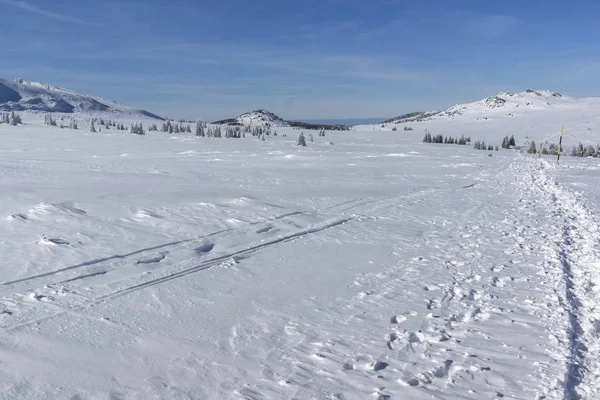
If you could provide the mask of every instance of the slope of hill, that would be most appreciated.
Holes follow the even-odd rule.
[[[291,127],[307,129],[345,130],[349,129],[349,125],[317,123],[312,123],[297,121],[287,121],[271,112],[263,109],[259,109],[246,113],[242,114],[235,118],[226,119],[214,122],[213,124],[246,126],[248,125],[257,126],[284,127]]]
[[[514,135],[518,145],[527,146],[533,139],[538,145],[542,139],[549,143],[558,144],[561,126],[564,126],[563,150],[569,151],[580,142],[586,146],[591,145],[595,148],[600,142],[598,134],[600,130],[600,98],[574,98],[550,91],[541,91],[527,90],[520,93],[501,92],[476,102],[455,105],[443,111],[422,113],[413,113],[393,118],[378,124],[356,126],[352,129],[359,131],[397,131],[401,136],[413,137],[417,140],[422,139],[426,130],[434,135],[441,135],[455,138],[464,135],[474,140],[482,140],[489,144],[500,145],[504,136]]]
[[[501,92],[497,94],[475,102],[462,104],[457,104],[443,111],[437,111],[415,112],[406,114],[383,121],[382,123],[392,123],[396,124],[412,122],[420,122],[450,117],[465,116],[473,116],[485,119],[486,118],[504,116],[513,116],[535,110],[541,111],[567,107],[579,106],[583,103],[596,102],[600,102],[600,99],[576,99],[548,90],[537,91],[537,90],[528,89],[521,93]]]
[[[213,122],[216,124],[241,125],[267,125],[275,127],[286,127],[290,125],[284,120],[282,118],[271,112],[263,109],[259,109],[253,111],[242,114],[234,118],[217,121]]]
[[[0,111],[27,111],[38,112],[98,114],[98,113],[107,114],[112,116],[145,117],[159,120],[163,120],[163,118],[150,112],[129,107],[110,100],[81,94],[48,84],[20,80],[10,81],[0,78]]]

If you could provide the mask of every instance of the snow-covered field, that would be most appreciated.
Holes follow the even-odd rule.
[[[535,159],[508,149],[489,154],[466,146],[421,144],[424,126],[434,133],[457,132],[498,144],[506,133],[539,138],[549,130],[558,131],[557,121],[541,118],[515,132],[507,124],[484,121],[413,124],[415,132],[376,131],[378,125],[358,131],[329,133],[302,148],[294,145],[298,131],[283,127],[278,138],[210,139],[160,133],[137,136],[115,131],[92,133],[32,125],[0,128],[0,399],[600,399],[600,291],[598,159],[563,158],[557,168],[554,157]]]

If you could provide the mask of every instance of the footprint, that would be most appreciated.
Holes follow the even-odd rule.
[[[163,254],[159,254],[156,256],[145,259],[139,260],[136,263],[136,265],[143,264],[149,264],[158,263],[165,259],[167,257]]]
[[[391,350],[393,350],[393,345],[398,339],[398,335],[395,333],[390,333],[388,337],[389,339],[387,342],[387,347]]]
[[[268,226],[261,228],[255,231],[255,233],[260,234],[265,233],[270,231],[275,228],[271,225],[268,225]]]
[[[424,341],[425,337],[422,332],[411,332],[409,336],[408,341],[411,343],[420,343]]]
[[[19,214],[13,214],[6,219],[16,220],[20,220],[25,221],[29,219],[26,214],[17,213]]]
[[[388,363],[380,361],[378,361],[374,364],[373,369],[373,371],[380,371],[386,369],[389,365]]]
[[[419,386],[419,380],[416,378],[412,376],[407,376],[399,379],[399,383],[413,387]]]
[[[441,305],[441,304],[440,300],[436,299],[430,299],[427,303],[427,309],[432,310],[434,310],[440,307]]]
[[[38,244],[43,244],[52,246],[59,245],[68,245],[71,243],[65,239],[59,238],[49,238],[44,235],[41,235]]]
[[[438,378],[444,378],[448,376],[450,369],[453,364],[453,360],[445,360],[444,365],[437,368],[435,372],[434,371],[434,376]]]
[[[407,319],[406,315],[395,315],[390,318],[390,323],[393,324],[399,324],[405,322]]]
[[[198,253],[199,253],[203,254],[211,252],[214,249],[215,245],[214,243],[205,243],[203,244],[194,250]]]

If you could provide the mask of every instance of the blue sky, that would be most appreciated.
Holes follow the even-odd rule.
[[[427,0],[413,1],[389,0],[178,0],[164,1],[0,0],[0,76],[48,82],[84,93],[105,97],[171,117],[218,119],[262,107],[289,119],[388,117],[417,110],[445,108],[457,102],[474,101],[502,90],[522,91],[528,87],[555,90],[575,97],[600,96],[600,1],[536,1]]]

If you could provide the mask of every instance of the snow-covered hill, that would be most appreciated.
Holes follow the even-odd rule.
[[[282,119],[282,118],[271,112],[263,109],[260,109],[242,114],[234,118],[217,121],[214,124],[229,124],[260,126],[285,127],[290,126],[288,122]]]
[[[536,90],[528,89],[523,92],[515,93],[503,91],[497,94],[475,102],[463,104],[457,104],[443,111],[437,111],[415,112],[392,118],[382,122],[397,124],[412,122],[419,122],[458,117],[462,116],[480,118],[484,119],[503,116],[512,117],[521,114],[525,114],[531,111],[549,111],[568,108],[586,107],[589,105],[600,106],[600,98],[588,98],[576,99],[548,90]]]
[[[580,142],[586,145],[597,146],[599,142],[600,122],[600,98],[574,98],[550,91],[537,91],[529,89],[520,93],[502,92],[475,102],[455,105],[443,111],[417,112],[393,118],[378,124],[356,126],[352,129],[359,131],[395,131],[405,136],[423,137],[426,130],[433,134],[453,137],[468,136],[475,140],[483,140],[498,146],[505,135],[514,135],[518,145],[527,145],[532,139],[538,143],[543,139],[549,143],[558,144],[561,126],[565,127],[563,144],[563,148],[569,151]]]
[[[77,113],[92,115],[99,115],[104,114],[108,117],[147,118],[164,120],[159,116],[144,110],[132,108],[108,99],[80,94],[69,90],[48,84],[20,80],[10,81],[0,78],[0,111],[22,111],[62,113],[68,114]]]

